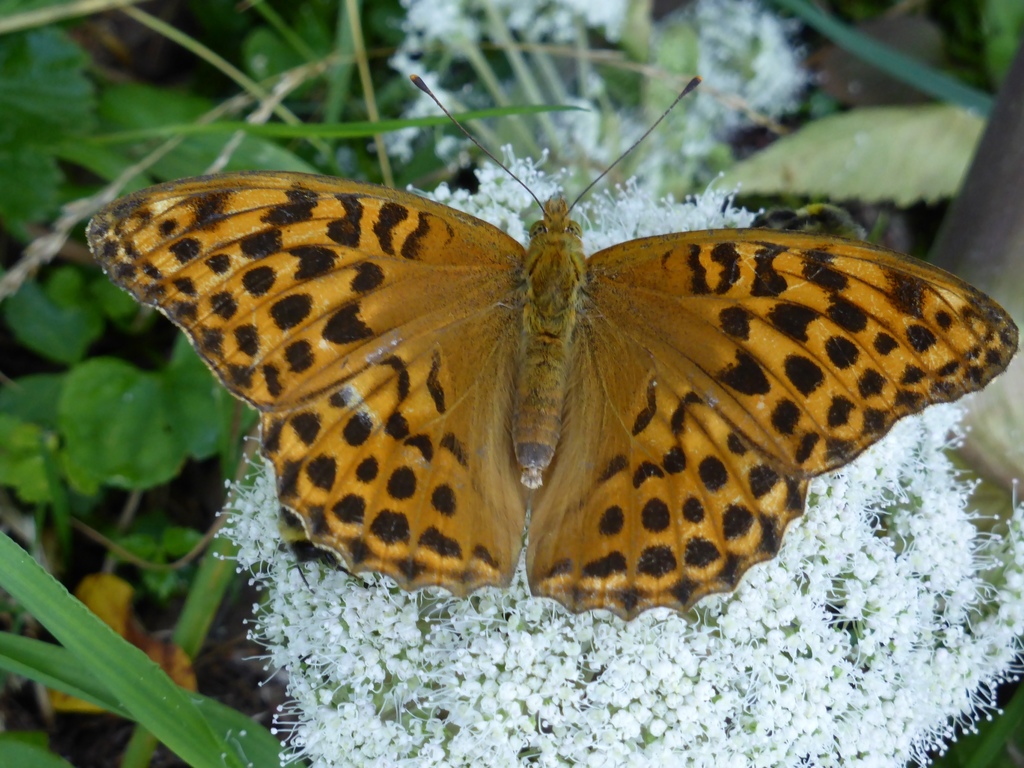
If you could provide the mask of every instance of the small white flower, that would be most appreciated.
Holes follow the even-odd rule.
[[[768,766],[801,764],[810,756],[821,765],[894,766],[923,759],[951,733],[950,722],[966,722],[992,708],[991,685],[1020,669],[1013,666],[1024,627],[1024,509],[1015,510],[1006,536],[979,533],[966,506],[973,484],[963,481],[944,452],[961,412],[957,406],[935,406],[896,425],[887,437],[839,473],[813,481],[806,515],[790,526],[778,558],[748,571],[735,593],[706,598],[689,617],[659,608],[627,623],[600,611],[572,616],[554,602],[529,596],[522,561],[509,590],[487,589],[461,600],[437,591],[401,592],[382,576],[353,577],[313,562],[300,564],[279,544],[274,480],[265,470],[250,488],[238,487],[227,532],[239,547],[238,566],[249,571],[268,597],[255,618],[251,634],[265,647],[268,666],[287,671],[293,703],[278,716],[278,732],[290,733],[292,750],[315,766],[480,765],[620,765]],[[716,190],[680,203],[652,198],[634,185],[589,200],[587,242],[595,248],[619,238],[747,221],[749,216]],[[520,211],[536,216],[536,206],[507,175],[484,170],[476,197],[442,190],[438,198],[523,233]],[[530,163],[509,157],[511,168],[545,196],[558,184]]]

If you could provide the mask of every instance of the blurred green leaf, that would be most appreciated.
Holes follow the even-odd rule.
[[[30,742],[24,738],[23,732],[0,734],[0,763],[7,768],[74,768],[72,764],[50,751],[45,743],[45,734],[42,734],[44,741],[42,745]]]
[[[25,376],[9,382],[0,388],[0,412],[15,416],[22,420],[37,424],[47,429],[55,430],[57,426],[57,404],[66,374],[37,374]]]
[[[141,310],[137,301],[128,293],[113,283],[104,275],[100,274],[88,283],[88,293],[101,312],[117,326],[123,330],[129,329]]]
[[[12,416],[0,412],[0,484],[13,488],[19,499],[27,503],[49,502],[51,498],[42,451],[43,429],[37,425],[22,421]]]
[[[194,549],[202,539],[202,534],[191,528],[180,526],[170,526],[163,531],[162,542],[163,550],[171,560],[177,559],[186,555]]]
[[[921,201],[934,202],[955,195],[985,125],[981,119],[955,106],[938,105],[862,108],[816,120],[731,168],[720,182],[725,185],[740,185],[742,193],[796,195],[834,200],[891,201],[904,207]]]
[[[264,79],[305,63],[299,54],[270,29],[261,26],[253,30],[246,38],[243,44],[243,58],[247,73],[258,79]]]
[[[140,179],[140,184],[205,173],[224,148],[231,135],[217,128],[194,123],[198,118],[213,108],[213,103],[198,96],[140,84],[128,84],[107,88],[100,100],[99,113],[109,125],[130,132],[139,132],[134,140],[145,140],[147,148],[154,138],[180,137],[195,130],[196,135],[187,135],[178,147],[151,166],[148,179]],[[247,134],[232,154],[224,170],[245,170],[256,168],[308,172],[316,172],[314,168],[292,152],[271,140]],[[183,131],[168,131],[167,126],[183,126]]]
[[[995,84],[1000,84],[1009,68],[1024,33],[1024,2],[1020,0],[984,0],[981,10],[985,61],[990,76]]]
[[[806,23],[838,45],[897,79],[908,84],[929,95],[986,116],[992,108],[993,98],[988,94],[978,90],[945,73],[927,66],[915,59],[861,33],[805,0],[773,0],[774,4],[797,15]]]
[[[72,135],[80,135],[91,130],[94,124],[94,101],[91,83],[83,74],[87,59],[60,29],[47,27],[0,38],[0,176],[6,182],[0,186],[0,214],[14,229],[20,223],[44,218],[52,212],[58,200],[58,187],[63,178],[48,146]]]
[[[0,38],[0,113],[4,118],[0,123],[0,144],[23,142],[38,144],[56,141],[70,134],[82,134],[92,129],[94,104],[91,82],[83,75],[87,60],[80,49],[69,40],[65,33],[56,28],[47,27]]]
[[[100,313],[86,290],[85,277],[79,268],[68,265],[52,269],[42,286],[31,281],[22,284],[18,291],[2,305],[3,315],[19,343],[46,358],[61,363],[70,364],[83,359],[88,348],[103,332],[103,321]]]
[[[16,222],[25,222],[41,220],[54,210],[58,199],[58,187],[63,178],[53,157],[46,151],[27,143],[7,143],[0,139],[0,146],[6,145],[0,152],[0,178],[6,181],[0,185],[0,216]],[[0,125],[5,121],[0,118]]]
[[[141,559],[157,563],[161,547],[155,536],[148,532],[134,531],[128,534],[116,535],[114,539],[117,544],[137,557]],[[158,515],[151,510],[146,514],[146,520]]]
[[[167,123],[191,122],[213,107],[212,102],[200,96],[181,91],[157,87],[139,83],[125,83],[108,87],[102,92],[98,106],[98,114],[106,124],[128,130],[158,127]]]
[[[64,468],[74,483],[86,492],[104,483],[127,489],[145,489],[170,480],[187,457],[202,459],[215,455],[221,448],[221,438],[236,403],[181,337],[167,367],[159,372],[144,372],[121,360],[95,357],[75,367],[67,376],[58,407],[59,426],[64,439]]]
[[[188,586],[184,579],[185,572],[181,572],[174,570],[159,570],[145,569],[140,575],[140,588],[160,604],[165,604],[173,597],[182,595],[187,590]]]
[[[171,361],[163,375],[164,394],[169,418],[181,440],[183,448],[190,456],[200,459],[210,458],[219,451],[221,432],[226,429],[237,402],[216,379],[187,342],[183,335],[176,341]]]
[[[64,459],[65,470],[74,481],[85,484],[85,490],[105,483],[126,489],[143,489],[165,482],[174,476],[184,458],[184,450],[174,425],[169,421],[161,378],[156,374],[140,371],[124,361],[108,358],[93,358],[75,367],[68,375],[58,407],[60,428],[65,440]]]
[[[134,719],[152,732],[187,763],[198,768],[241,768],[243,764],[254,765],[255,755],[246,749],[248,760],[243,760],[239,753],[246,748],[238,737],[235,724],[228,726],[199,704],[201,698],[181,689],[146,655],[119,636],[90,611],[5,534],[0,533],[0,586],[31,613],[71,654],[79,670],[87,669],[114,701]],[[275,756],[273,762],[260,765],[280,765]]]

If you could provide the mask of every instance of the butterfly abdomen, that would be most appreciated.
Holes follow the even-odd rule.
[[[564,199],[556,198],[546,203],[544,218],[531,229],[531,240],[526,259],[527,290],[523,313],[522,336],[517,377],[516,406],[513,419],[513,438],[517,460],[522,470],[522,483],[529,488],[538,488],[542,483],[543,473],[552,460],[561,430],[562,417],[569,372],[570,351],[581,297],[581,288],[586,263],[578,225],[570,219]]]

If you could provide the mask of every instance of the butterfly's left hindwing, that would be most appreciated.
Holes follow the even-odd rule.
[[[557,598],[574,610],[608,606],[625,618],[661,604],[684,610],[706,593],[732,589],[748,566],[775,555],[787,524],[802,513],[807,479],[847,463],[885,434],[896,420],[931,403],[950,401],[982,387],[1003,369],[1017,348],[1017,328],[1000,306],[950,274],[883,249],[832,237],[753,230],[725,230],[642,239],[609,248],[590,258],[585,307],[581,308],[565,432],[547,485],[535,501],[531,527],[530,576],[534,591]],[[586,473],[582,491],[574,490],[573,474]]]
[[[521,543],[524,502],[507,436],[520,295],[522,247],[492,226],[409,193],[325,177],[280,173],[250,173],[201,177],[145,189],[112,205],[93,218],[87,234],[96,256],[113,279],[144,303],[155,306],[186,332],[196,349],[227,387],[262,411],[263,451],[274,462],[281,502],[297,514],[313,544],[340,553],[350,571],[379,570],[408,588],[440,584],[459,594],[510,579]]]

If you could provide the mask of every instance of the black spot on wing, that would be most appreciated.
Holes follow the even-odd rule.
[[[239,247],[243,255],[253,260],[262,259],[281,250],[282,246],[282,237],[280,229],[270,229],[245,236],[239,242]]]
[[[738,392],[748,395],[766,394],[771,390],[771,386],[760,364],[744,350],[736,350],[736,362],[719,372],[718,377],[722,382]]]
[[[358,248],[360,241],[363,206],[358,195],[344,193],[336,195],[336,198],[346,213],[343,217],[329,222],[327,226],[327,236],[332,240],[340,245],[352,248]]]
[[[656,401],[656,382],[652,378],[648,383],[646,391],[646,403],[644,407],[636,416],[632,430],[632,435],[636,436],[643,432],[651,422],[656,414],[657,410]]]
[[[751,295],[759,297],[777,297],[789,287],[784,277],[777,272],[774,267],[774,261],[777,255],[785,249],[780,246],[769,244],[765,244],[755,255],[755,273],[753,283],[751,287]]]
[[[408,218],[409,212],[404,206],[391,202],[387,202],[382,205],[376,222],[373,228],[374,233],[378,240],[382,251],[389,255],[394,255],[394,229]]]
[[[261,219],[264,223],[275,225],[282,225],[298,223],[311,219],[313,210],[317,204],[318,196],[311,191],[297,188],[286,191],[289,202],[273,207],[266,212]]]
[[[819,317],[818,313],[807,307],[797,304],[779,303],[770,310],[767,317],[769,321],[775,328],[793,339],[803,342],[808,342],[807,328],[809,324]]]

